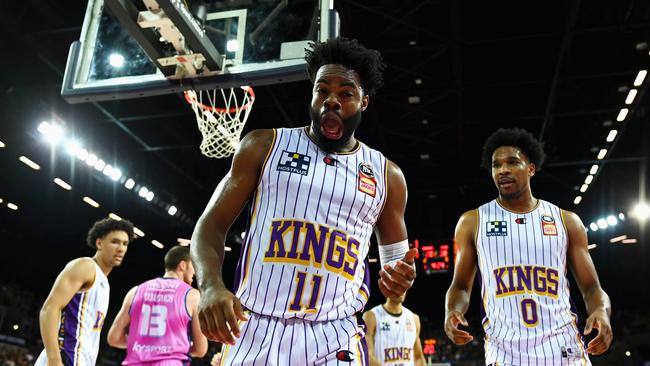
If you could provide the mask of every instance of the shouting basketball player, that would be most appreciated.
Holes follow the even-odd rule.
[[[202,330],[209,338],[227,344],[223,356],[223,365],[291,365],[336,364],[343,361],[351,365],[367,364],[367,356],[363,331],[353,315],[363,309],[368,297],[369,271],[366,259],[373,228],[376,232],[383,267],[380,271],[379,287],[385,296],[399,297],[412,285],[415,275],[413,260],[418,250],[409,248],[404,218],[407,194],[403,173],[394,163],[356,139],[354,135],[372,94],[383,84],[382,72],[385,67],[378,52],[367,49],[355,40],[340,38],[317,44],[305,54],[313,87],[309,125],[300,128],[253,131],[244,138],[233,159],[231,169],[217,187],[193,234],[192,254],[202,295],[199,311]],[[250,199],[250,218],[236,274],[236,296],[227,289],[222,279],[224,240],[229,227]]]
[[[610,320],[611,304],[608,296],[601,287],[591,258],[588,252],[586,231],[580,219],[575,213],[563,210],[553,204],[534,197],[531,192],[530,180],[541,167],[545,157],[542,144],[526,131],[521,129],[500,129],[488,138],[483,148],[483,166],[490,171],[499,194],[498,198],[462,215],[456,227],[457,259],[453,280],[446,297],[445,331],[450,339],[459,345],[470,342],[473,338],[469,333],[458,328],[459,324],[467,326],[464,315],[468,307],[473,280],[478,266],[481,286],[483,317],[482,321],[485,332],[485,356],[487,365],[590,365],[587,353],[597,355],[607,351],[612,339]],[[566,273],[567,265],[571,270],[582,294],[589,315],[583,334],[590,335],[596,328],[598,334],[585,348],[570,301],[569,284]]]
[[[108,343],[113,347],[126,349],[126,357],[121,365],[174,366],[188,365],[192,357],[203,357],[207,351],[208,345],[207,339],[201,332],[197,315],[197,309],[200,296],[199,292],[191,286],[195,274],[188,247],[174,246],[166,254],[164,260],[165,272],[163,276],[149,280],[131,289],[125,297],[123,304],[108,333]]]
[[[44,349],[36,361],[35,366],[86,365],[95,365],[100,343],[100,334],[108,308],[110,287],[107,277],[113,268],[120,265],[127,251],[129,242],[133,237],[133,225],[124,219],[119,221],[107,218],[96,222],[88,233],[86,243],[96,251],[92,258],[84,257],[75,259],[69,262],[57,278],[40,312],[40,328]]]

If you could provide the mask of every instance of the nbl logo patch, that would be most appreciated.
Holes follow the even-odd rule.
[[[308,174],[311,158],[310,156],[284,150],[283,151],[277,166],[277,170],[292,173],[294,173],[306,176]]]
[[[358,190],[371,196],[375,197],[376,192],[376,188],[377,182],[375,178],[373,169],[371,165],[364,163],[360,163],[358,169]]]
[[[490,221],[486,222],[486,236],[506,236],[508,235],[507,226],[507,222],[505,221]]]
[[[543,214],[542,216],[541,214],[541,219],[543,235],[548,236],[557,236],[558,234],[557,227],[555,221],[553,217],[547,214]]]

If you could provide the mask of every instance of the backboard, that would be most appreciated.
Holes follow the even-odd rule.
[[[172,0],[89,0],[80,39],[71,45],[65,72],[61,94],[68,103],[75,103],[134,98],[180,92],[191,89],[228,88],[246,85],[254,86],[287,82],[306,79],[304,51],[310,41],[323,41],[338,36],[339,22],[332,0],[228,0],[222,1]]]

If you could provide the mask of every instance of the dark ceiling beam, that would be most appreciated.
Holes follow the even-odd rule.
[[[463,95],[462,78],[463,76],[461,46],[462,38],[460,0],[451,1],[450,9],[452,44],[453,64],[452,62],[453,85],[455,92],[455,96],[457,131],[457,151],[462,162],[464,156],[464,135],[465,137],[463,122]]]
[[[375,40],[381,37],[385,34],[389,32],[399,24],[408,22],[407,18],[413,14],[419,11],[423,6],[431,4],[431,1],[420,1],[417,5],[412,7],[408,12],[399,18],[400,22],[394,21],[393,23],[386,27],[380,32],[374,34]]]
[[[439,43],[440,44],[424,45],[418,45],[401,47],[387,48],[382,48],[381,52],[384,56],[388,54],[395,53],[399,54],[400,57],[404,57],[406,53],[415,52],[433,51],[441,49],[447,48],[447,44]]]
[[[441,41],[446,41],[446,38],[434,33],[429,29],[420,27],[391,15],[389,12],[385,11],[378,10],[360,3],[354,0],[345,0],[346,3],[353,5],[368,12],[379,16],[392,21],[423,34],[427,35],[432,38]]]
[[[408,67],[409,68],[399,66],[394,64],[387,64],[388,66],[399,70],[401,72],[385,83],[390,84],[400,79],[401,79],[407,75],[416,76],[420,78],[424,75],[429,74],[426,72],[417,72],[422,66],[426,65],[443,54],[444,54],[447,49],[446,47],[440,49],[429,56],[425,58],[416,64]]]
[[[80,32],[81,30],[81,26],[74,26],[70,27],[56,28],[38,31],[31,33],[31,34],[36,36],[51,35],[69,33],[76,32]]]
[[[148,152],[152,152],[168,150],[192,149],[196,149],[198,145],[194,144],[186,144],[182,145],[170,145],[154,146],[149,148],[144,151]]]
[[[547,32],[543,33],[536,33],[512,36],[487,38],[485,39],[466,41],[466,45],[479,45],[493,43],[516,41],[544,38],[560,37],[564,33],[556,32]],[[650,23],[647,22],[643,23],[639,23],[625,24],[579,28],[573,28],[571,31],[575,34],[589,33],[606,32],[613,32],[628,31],[640,29],[650,29]]]
[[[116,118],[122,122],[132,122],[149,120],[160,119],[168,119],[176,117],[191,117],[193,113],[189,110],[185,112],[172,112],[153,114],[139,115],[126,117],[122,117]],[[113,120],[109,118],[102,120],[102,122],[108,122],[113,123]]]
[[[400,116],[397,120],[402,120],[412,115],[416,112],[421,112],[431,116],[431,112],[425,109],[424,108],[431,104],[432,104],[442,99],[447,97],[456,91],[453,89],[448,89],[448,90],[440,92],[438,95],[426,101],[425,103],[421,103],[417,105],[413,105],[409,106],[409,111]]]
[[[274,105],[283,117],[286,123],[291,127],[295,127],[294,119],[290,117],[283,105],[278,99],[273,89],[273,86],[268,86],[268,93],[266,94],[270,95]]]
[[[559,76],[564,62],[565,56],[571,44],[573,37],[572,29],[576,23],[580,6],[580,0],[571,0],[569,7],[569,14],[568,14],[564,29],[564,34],[560,48],[548,97],[545,110],[545,117],[542,123],[538,139],[543,142],[546,128],[552,123],[551,111],[555,104],[557,96],[557,92],[559,81]]]
[[[580,160],[560,162],[552,163],[548,164],[544,164],[544,168],[556,168],[578,166],[598,164],[602,164],[606,162],[610,164],[624,163],[637,162],[642,162],[650,160],[647,156],[631,156],[633,157],[628,157],[612,159],[596,160],[595,159],[589,160]]]

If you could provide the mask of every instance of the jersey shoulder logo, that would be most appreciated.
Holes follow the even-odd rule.
[[[557,236],[558,234],[556,223],[555,224],[555,220],[552,215],[546,214],[542,214],[541,216],[541,220],[543,235],[548,236]]]
[[[299,174],[305,176],[307,175],[309,170],[311,158],[310,156],[294,152],[283,150],[277,166],[277,170],[292,173]]]
[[[371,165],[364,163],[360,163],[358,169],[358,190],[375,198],[376,192],[376,188],[377,182]]]
[[[407,317],[405,324],[405,327],[407,332],[411,332],[415,331],[415,328],[413,323],[410,318],[409,320]]]
[[[486,236],[507,236],[508,234],[507,225],[507,221],[489,221],[487,222],[486,223]]]

